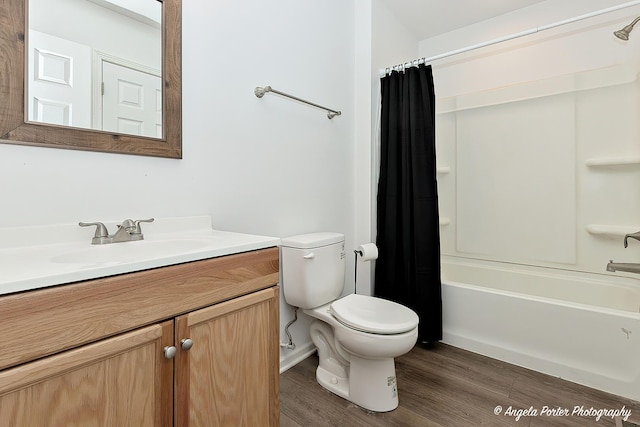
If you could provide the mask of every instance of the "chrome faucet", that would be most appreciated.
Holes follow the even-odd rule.
[[[118,226],[118,230],[110,236],[106,227],[103,223],[99,222],[88,223],[80,222],[79,226],[83,227],[92,226],[96,226],[96,230],[91,243],[97,245],[143,240],[144,238],[140,225],[141,222],[145,222],[149,223],[154,221],[154,218],[142,220],[136,220],[126,219]]]
[[[613,260],[610,260],[606,267],[606,271],[613,272],[619,271],[623,272],[627,272],[640,274],[640,263],[614,263]],[[624,247],[627,248],[628,246],[628,239],[632,238],[640,241],[640,231],[625,235],[624,240]]]

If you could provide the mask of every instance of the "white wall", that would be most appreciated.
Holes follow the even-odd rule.
[[[0,227],[138,218],[210,214],[219,229],[283,237],[294,234],[325,230],[345,233],[347,248],[354,246],[354,142],[355,120],[354,2],[341,0],[316,2],[243,0],[239,1],[190,0],[183,3],[183,160],[177,160],[0,144]],[[259,100],[253,93],[255,86],[270,85],[277,89],[342,111],[342,116],[328,120],[325,112],[270,94]],[[299,347],[310,343],[304,321],[291,328]],[[353,289],[353,257],[348,257],[347,289]],[[284,325],[291,317],[291,312],[283,305],[281,320]]]
[[[355,143],[354,176],[354,246],[369,242],[374,241],[372,218],[371,213],[374,200],[371,188],[372,165],[373,161],[371,118],[372,102],[371,92],[372,82],[371,74],[372,60],[372,38],[373,24],[372,20],[373,8],[372,1],[356,1],[355,8],[354,33],[355,37],[355,82],[354,91],[356,119],[354,139]],[[355,289],[359,294],[371,295],[372,263],[365,263],[356,260],[358,272]],[[355,260],[355,256],[349,252],[349,256]]]
[[[378,117],[380,102],[380,70],[410,61],[418,57],[419,49],[418,41],[388,9],[382,0],[372,0],[373,6],[371,44],[371,99],[372,131],[375,146],[379,137],[379,124]],[[374,152],[374,186],[377,193],[377,152]]]
[[[241,2],[198,0],[184,4],[183,50],[185,69],[183,76],[185,96],[193,98],[184,108],[185,140],[198,142],[185,145],[185,157],[193,159],[193,167],[199,170],[197,185],[209,201],[209,210],[220,228],[267,235],[284,236],[324,230],[346,233],[346,248],[353,246],[354,78],[353,3],[338,1],[303,3],[292,0],[274,2],[246,1]],[[254,94],[254,87],[266,85],[341,111],[341,116],[328,121],[326,112],[271,94],[259,100]],[[307,319],[303,318],[290,329],[299,350],[310,344]],[[285,324],[291,317],[291,309],[282,303],[281,323]],[[284,350],[283,357],[289,356],[290,351]]]
[[[355,42],[355,81],[354,94],[356,106],[354,177],[354,221],[355,233],[354,248],[363,243],[375,242],[376,231],[375,214],[378,170],[377,153],[378,126],[377,119],[380,86],[378,70],[408,55],[414,55],[417,51],[417,43],[380,0],[356,1],[354,26]],[[373,294],[373,275],[376,261],[366,263],[357,260],[357,293],[368,295]],[[354,256],[348,251],[349,258]],[[347,275],[352,275],[350,268]],[[347,289],[350,294],[354,289]]]

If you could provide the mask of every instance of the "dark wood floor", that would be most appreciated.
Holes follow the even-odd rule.
[[[429,348],[417,347],[407,354],[396,359],[396,366],[400,403],[397,409],[388,413],[371,413],[323,389],[315,380],[316,356],[310,357],[281,375],[280,392],[281,426],[367,426],[433,426],[437,427],[492,426],[616,426],[616,421],[603,417],[597,422],[594,417],[566,416],[542,416],[540,412],[545,405],[551,408],[568,408],[570,412],[577,406],[598,409],[630,409],[632,414],[624,426],[640,425],[640,403],[595,390],[443,344],[437,344]],[[507,416],[503,413],[511,406],[513,410],[533,407],[539,414],[515,420],[515,416]],[[503,412],[498,416],[493,412],[499,404]]]

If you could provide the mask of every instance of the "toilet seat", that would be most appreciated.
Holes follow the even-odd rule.
[[[401,334],[413,330],[418,325],[419,319],[415,312],[404,306],[388,300],[374,297],[355,294],[350,294],[330,304],[329,312],[334,318],[347,327],[364,332],[383,335]]]

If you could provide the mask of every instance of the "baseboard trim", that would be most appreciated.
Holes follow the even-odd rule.
[[[315,345],[311,342],[304,345],[293,350],[287,350],[287,355],[283,357],[281,355],[280,364],[280,374],[281,374],[310,356],[315,353],[316,349]]]

